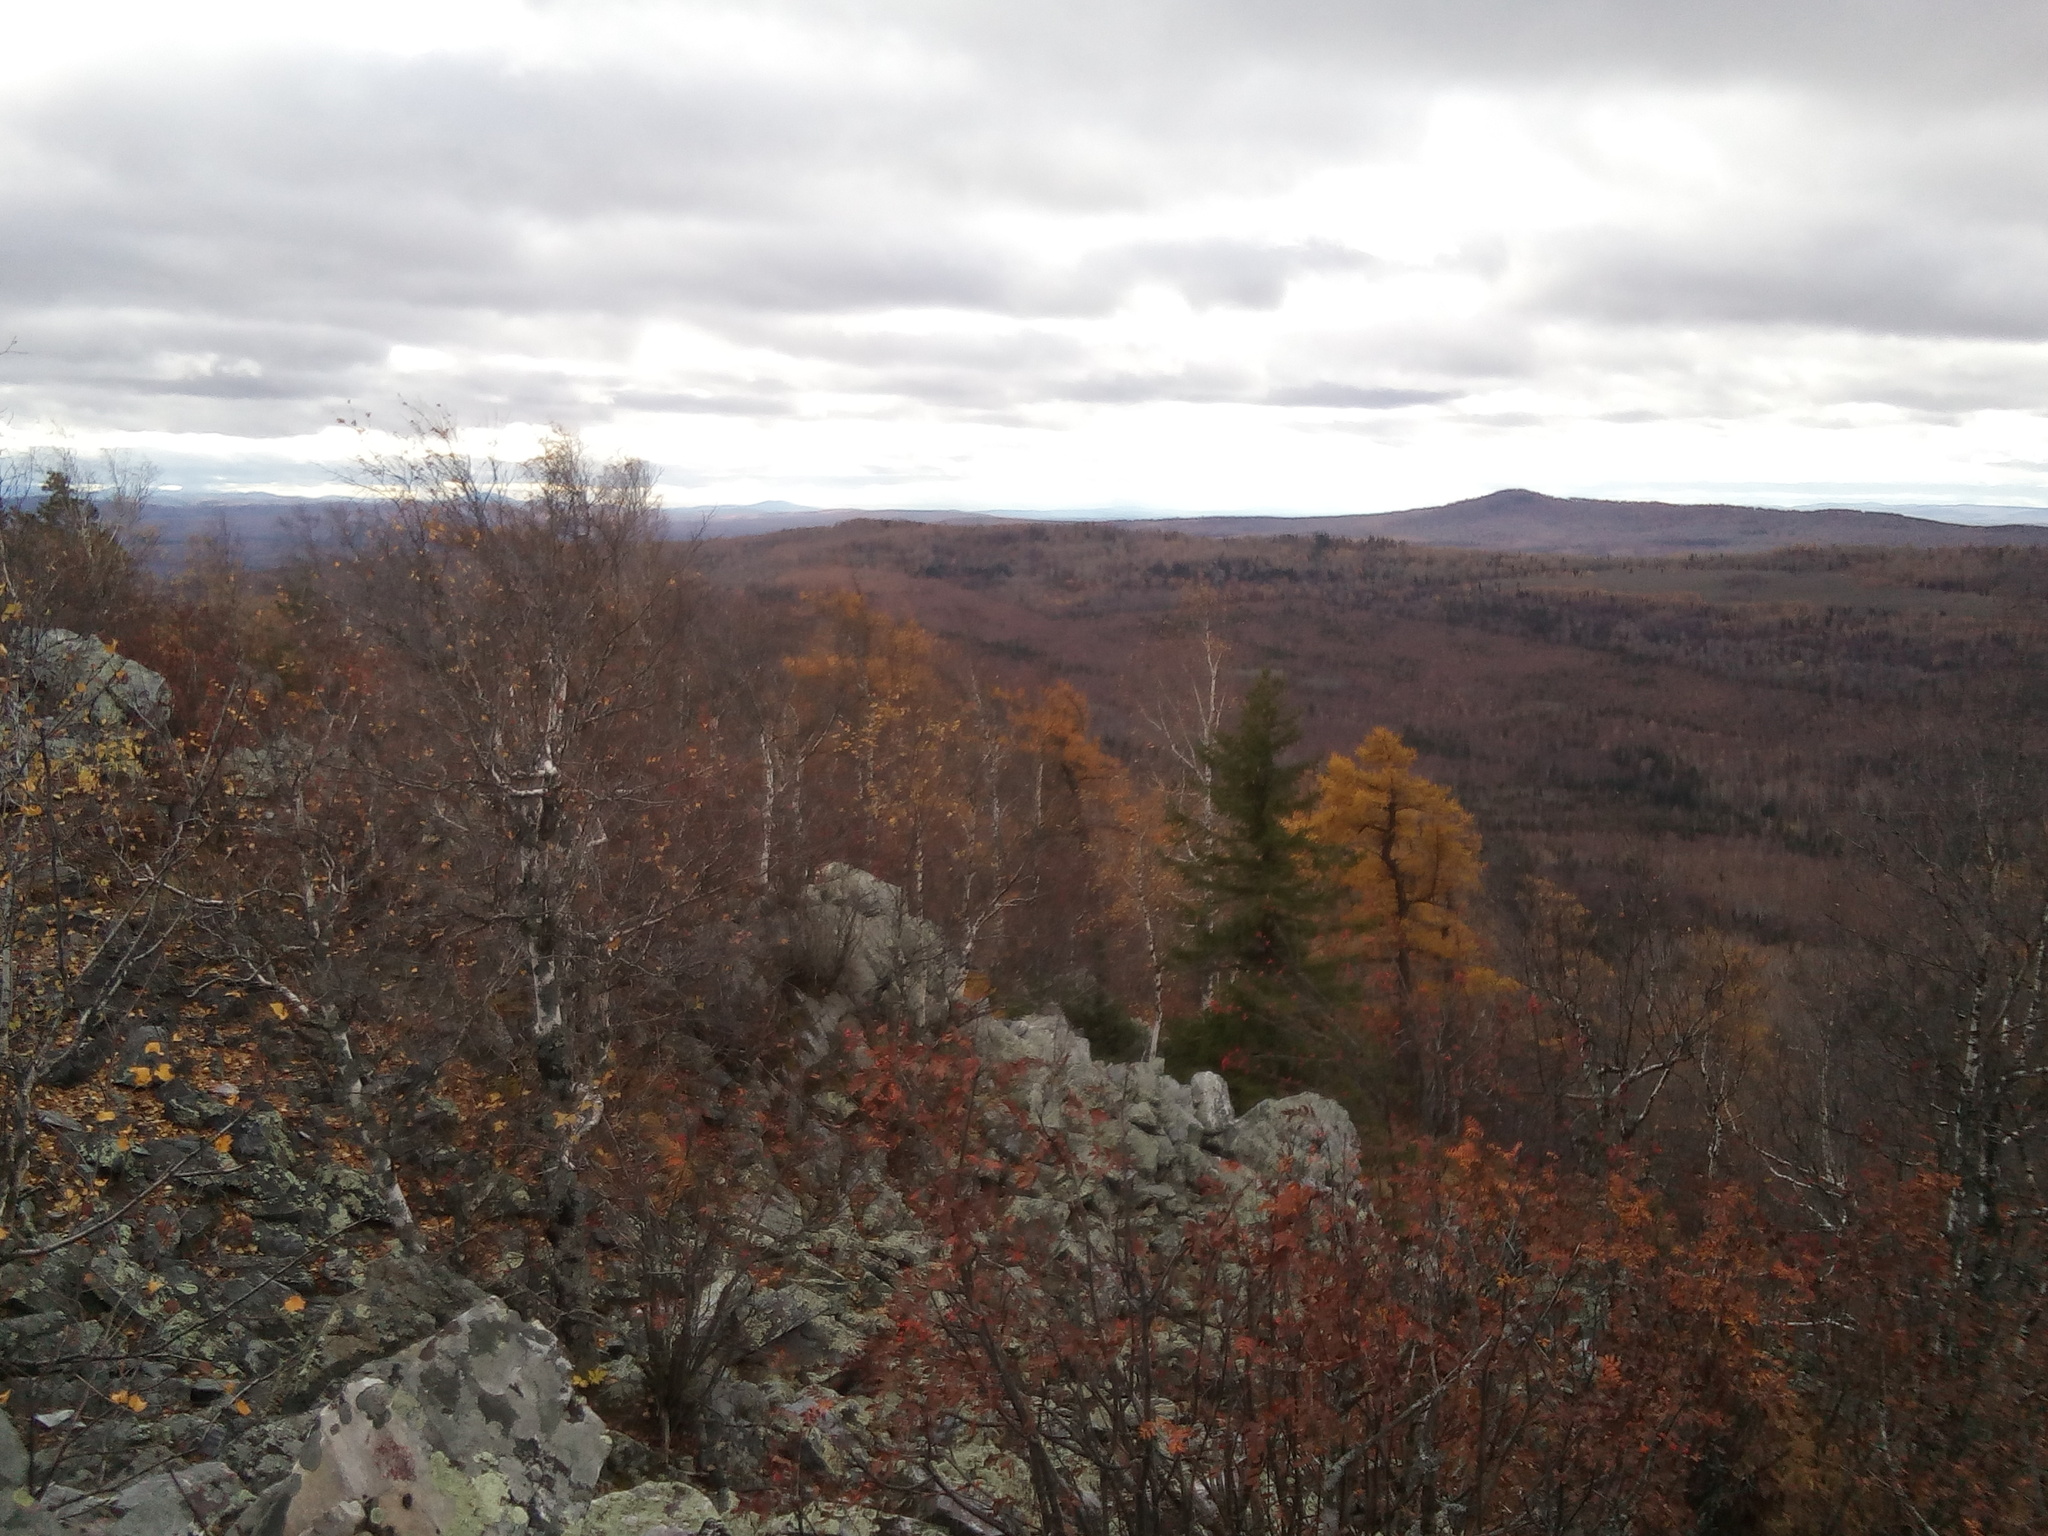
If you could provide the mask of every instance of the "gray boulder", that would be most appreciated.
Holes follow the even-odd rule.
[[[27,1452],[11,1420],[4,1412],[0,1412],[0,1536],[55,1536],[58,1524],[33,1498],[27,1490],[30,1468]]]
[[[494,1298],[462,1312],[435,1335],[350,1379],[318,1410],[293,1474],[265,1492],[236,1525],[242,1536],[346,1536],[360,1529],[385,1536],[557,1536],[586,1510],[609,1446],[602,1423],[572,1391],[569,1363],[548,1330],[520,1319]]]
[[[1093,1066],[1089,1041],[1072,1027],[1062,1012],[1012,1017],[989,1016],[976,1021],[971,1032],[978,1052],[986,1058],[1001,1061],[1033,1060],[1055,1070],[1073,1071]]]
[[[481,1288],[428,1258],[396,1252],[367,1264],[360,1288],[343,1297],[323,1321],[320,1330],[281,1381],[273,1401],[288,1412],[308,1406],[324,1392],[364,1363],[386,1357],[431,1333],[487,1298]]]
[[[704,1493],[684,1482],[652,1482],[596,1499],[582,1518],[569,1527],[564,1536],[651,1536],[655,1533],[698,1533],[719,1523],[720,1511]]]
[[[944,1020],[965,975],[932,922],[910,914],[904,891],[866,872],[837,862],[821,869],[818,881],[804,890],[793,926],[793,947],[819,1022],[828,1025],[852,1010],[881,1010],[929,1027]]]
[[[1221,1154],[1242,1163],[1266,1180],[1289,1179],[1335,1188],[1347,1188],[1356,1182],[1359,1170],[1359,1145],[1355,1127],[1342,1107],[1318,1094],[1306,1093],[1256,1103],[1217,1138]]]
[[[193,1465],[174,1465],[129,1483],[111,1495],[79,1499],[58,1506],[57,1514],[76,1536],[207,1536],[250,1500],[243,1483],[229,1467],[217,1461]]]
[[[10,1418],[0,1412],[0,1489],[19,1489],[27,1484],[30,1471],[29,1459],[25,1448]]]
[[[1217,1135],[1229,1129],[1236,1119],[1228,1084],[1217,1072],[1199,1071],[1192,1075],[1189,1085],[1194,1116],[1204,1135]]]
[[[23,630],[14,637],[13,647],[25,673],[48,698],[62,702],[63,714],[83,726],[110,729],[129,727],[160,728],[170,716],[170,687],[160,674],[120,655],[97,638],[62,629]]]

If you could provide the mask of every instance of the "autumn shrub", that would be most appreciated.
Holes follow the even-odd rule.
[[[1448,1146],[1417,1146],[1403,1166],[1357,1189],[1255,1179],[1228,1164],[1197,1200],[1174,1202],[1149,1189],[1080,1103],[1044,1091],[1032,1112],[991,1092],[990,1073],[963,1057],[929,1056],[871,1067],[868,1102],[909,1115],[921,1164],[905,1195],[934,1245],[931,1261],[903,1279],[870,1360],[887,1410],[873,1484],[879,1495],[924,1491],[1003,1531],[1279,1533],[1453,1528],[1470,1532],[1684,1530],[1714,1510],[1771,1508],[1785,1470],[1778,1445],[1797,1412],[1783,1340],[1803,1298],[1801,1274],[1775,1263],[1753,1211],[1729,1195],[1684,1233],[1625,1162],[1594,1178],[1525,1163],[1472,1128]]]
[[[627,1421],[666,1460],[704,1450],[705,1410],[716,1388],[743,1359],[775,1349],[752,1304],[761,1290],[783,1281],[845,1285],[843,1239],[875,1194],[866,1145],[820,1119],[803,1083],[764,1075],[706,1093],[678,1083],[643,1082],[622,1097],[619,1115],[597,1141],[591,1180],[609,1239],[598,1259],[597,1287],[625,1328],[614,1342],[635,1365],[642,1399],[626,1406]]]

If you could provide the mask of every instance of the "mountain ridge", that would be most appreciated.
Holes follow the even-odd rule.
[[[1722,503],[1678,503],[1553,496],[1523,488],[1510,488],[1438,506],[1389,512],[1295,516],[1276,514],[1115,515],[1113,508],[1081,514],[1004,510],[809,508],[786,502],[671,508],[666,515],[677,536],[725,539],[825,528],[859,520],[947,525],[1090,522],[1135,529],[1169,530],[1204,538],[1320,534],[1349,538],[1388,538],[1447,548],[1596,556],[1657,556],[1756,552],[1798,545],[1859,545],[1929,548],[2048,544],[2048,523],[1952,523],[1904,512],[1849,508],[1781,509]],[[152,510],[166,556],[196,534],[227,530],[253,557],[276,557],[289,545],[293,518],[330,504],[318,498],[260,497],[189,501]]]
[[[1640,556],[1749,552],[1805,544],[1855,544],[1929,548],[2005,544],[2048,544],[2048,527],[2024,523],[1981,525],[1951,524],[1900,513],[1841,508],[1799,509],[1554,497],[1526,489],[1512,488],[1440,506],[1385,513],[1296,518],[1230,516],[1147,519],[1143,524],[1209,537],[1288,533],[1390,538],[1442,547],[1529,553]]]

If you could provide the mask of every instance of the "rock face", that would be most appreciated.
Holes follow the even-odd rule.
[[[709,1526],[722,1524],[719,1510],[704,1493],[686,1483],[652,1482],[594,1500],[585,1516],[568,1530],[565,1536],[647,1536],[655,1531],[699,1533]]]
[[[0,1412],[0,1532],[7,1536],[52,1536],[57,1524],[32,1497],[26,1487],[30,1471],[29,1456],[13,1424],[4,1412]]]
[[[1359,1145],[1355,1127],[1341,1105],[1312,1092],[1261,1102],[1239,1116],[1234,1113],[1228,1084],[1214,1072],[1198,1072],[1187,1085],[1169,1076],[1157,1062],[1099,1064],[1092,1061],[1088,1042],[1057,1013],[1016,1018],[984,1018],[970,1027],[975,1048],[986,1059],[1023,1067],[1017,1091],[1033,1121],[1072,1137],[1084,1137],[1129,1160],[1140,1176],[1185,1191],[1208,1178],[1230,1179],[1232,1164],[1264,1181],[1294,1180],[1331,1189],[1346,1188],[1359,1174]],[[1092,1112],[1075,1117],[1064,1104]]]
[[[1339,1105],[1318,1095],[1307,1093],[1260,1102],[1216,1136],[1221,1151],[1268,1179],[1291,1179],[1330,1188],[1342,1188],[1356,1181],[1359,1173],[1359,1144],[1354,1123]]]
[[[168,682],[152,670],[119,655],[96,638],[54,628],[21,632],[14,640],[28,676],[50,697],[64,700],[84,725],[105,729],[132,727],[157,728],[168,718],[171,700]]]
[[[103,1245],[0,1268],[0,1339],[24,1359],[80,1352],[96,1319],[116,1308],[177,1332],[180,1352],[215,1369],[150,1387],[170,1413],[108,1419],[119,1443],[78,1440],[63,1468],[92,1495],[53,1490],[42,1504],[15,1496],[31,1469],[0,1415],[0,1536],[208,1536],[233,1521],[237,1536],[749,1536],[828,1532],[900,1536],[932,1529],[907,1516],[828,1502],[774,1518],[747,1512],[778,1496],[779,1466],[796,1465],[822,1489],[852,1487],[882,1424],[861,1360],[907,1276],[936,1254],[940,1240],[919,1223],[915,1193],[885,1179],[859,1204],[803,1207],[766,1179],[750,1242],[710,1295],[731,1296],[730,1351],[692,1406],[690,1460],[666,1466],[701,1483],[650,1483],[591,1502],[613,1440],[572,1389],[569,1364],[551,1335],[430,1260],[317,1247],[375,1219],[376,1200],[360,1172],[295,1151],[277,1112],[198,1085],[164,1024],[137,1027],[105,1067],[112,1085],[161,1104],[172,1133],[137,1142],[70,1119],[48,1130],[81,1163],[150,1197]],[[1339,1200],[1357,1177],[1358,1138],[1341,1108],[1312,1094],[1265,1102],[1237,1115],[1223,1079],[1205,1072],[1183,1085],[1156,1063],[1096,1063],[1086,1039],[1057,1013],[968,1019],[961,1031],[1000,1091],[985,1125],[997,1154],[1038,1165],[1012,1213],[1069,1237],[1111,1218],[1169,1231],[1228,1205],[1255,1220],[1276,1181],[1300,1180]],[[960,971],[930,924],[909,915],[902,893],[859,870],[831,866],[807,893],[792,934],[814,1028],[867,1012],[914,1018],[935,1038],[958,999]],[[1029,1473],[992,1442],[962,1436],[944,1476],[905,1506],[957,1533],[988,1528],[989,1511],[1029,1502]],[[649,1385],[624,1341],[611,1365],[585,1378],[614,1417],[641,1412]],[[205,1233],[241,1218],[262,1260],[233,1283],[208,1278]],[[250,1322],[181,1323],[188,1302],[212,1289]],[[621,1437],[610,1485],[655,1473],[651,1451]],[[248,1418],[224,1412],[236,1381],[258,1381]],[[827,1127],[840,1110],[819,1101]]]
[[[236,1524],[241,1536],[347,1536],[358,1529],[393,1536],[555,1536],[585,1511],[609,1447],[603,1426],[572,1391],[569,1364],[549,1331],[518,1318],[494,1298],[467,1309],[430,1338],[350,1379],[317,1411],[294,1473],[264,1493]]]
[[[360,1288],[343,1298],[326,1317],[319,1331],[280,1387],[275,1401],[289,1412],[309,1406],[320,1394],[363,1364],[384,1357],[430,1334],[487,1298],[478,1286],[430,1260],[395,1252],[366,1265]]]
[[[964,976],[933,923],[909,914],[905,892],[873,875],[844,864],[829,864],[804,892],[794,926],[794,947],[811,997],[814,1020],[828,1025],[856,1010],[880,1010],[929,1026],[944,1019]]]
[[[226,1519],[249,1502],[249,1495],[234,1471],[218,1461],[191,1466],[174,1466],[137,1480],[109,1496],[60,1502],[53,1497],[54,1512],[74,1536],[210,1536]]]

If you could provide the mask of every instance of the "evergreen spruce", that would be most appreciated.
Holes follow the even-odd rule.
[[[1200,751],[1208,777],[1206,818],[1174,812],[1174,825],[1188,851],[1175,862],[1191,896],[1182,911],[1188,933],[1174,957],[1199,985],[1204,1001],[1199,1015],[1177,1021],[1166,1042],[1169,1066],[1180,1074],[1203,1068],[1222,1071],[1242,1104],[1301,1084],[1316,1026],[1339,1000],[1337,974],[1315,954],[1317,940],[1331,919],[1335,901],[1318,846],[1299,824],[1313,797],[1306,786],[1309,762],[1284,759],[1301,734],[1280,678],[1267,670],[1250,687],[1236,723]]]

